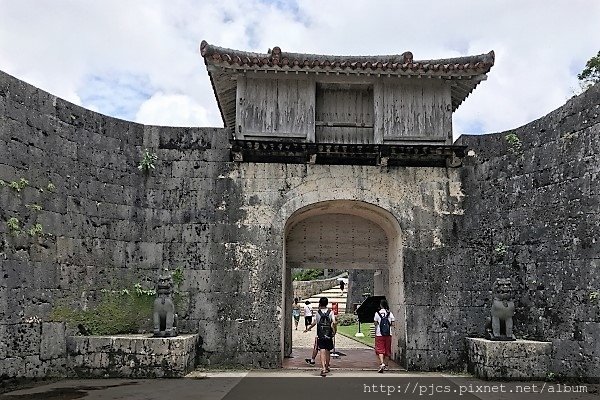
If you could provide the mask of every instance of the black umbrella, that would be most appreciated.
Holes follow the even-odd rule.
[[[360,323],[373,323],[375,313],[381,309],[380,305],[380,301],[387,298],[384,296],[370,296],[364,300],[362,304],[357,308],[356,313]]]

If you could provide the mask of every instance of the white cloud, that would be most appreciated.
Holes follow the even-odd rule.
[[[207,110],[188,96],[175,94],[165,94],[159,91],[149,99],[142,103],[136,115],[135,120],[146,124],[168,126],[210,126]]]
[[[513,128],[543,115],[564,103],[577,85],[576,76],[587,60],[599,51],[597,30],[600,19],[600,2],[584,0],[528,0],[488,0],[484,1],[456,0],[449,4],[437,2],[344,0],[310,0],[296,1],[274,0],[216,0],[204,1],[182,0],[118,0],[88,1],[57,0],[53,2],[0,0],[0,69],[61,97],[121,118],[135,118],[142,123],[185,124],[221,126],[221,119],[203,61],[198,51],[200,40],[226,47],[262,52],[277,45],[286,51],[328,54],[362,55],[413,52],[416,59],[447,57],[496,51],[497,58],[487,80],[480,85],[454,114],[454,133],[472,130],[490,132]],[[92,80],[95,76],[110,84],[101,86]],[[170,106],[180,101],[182,109]],[[138,81],[127,77],[144,77]]]

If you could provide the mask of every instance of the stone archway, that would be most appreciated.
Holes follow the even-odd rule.
[[[291,268],[365,269],[386,272],[379,275],[380,279],[375,285],[380,294],[386,296],[397,319],[396,326],[396,339],[393,344],[393,356],[400,364],[404,365],[406,342],[406,324],[404,300],[404,283],[401,230],[397,220],[391,213],[380,207],[366,202],[353,200],[329,200],[312,204],[298,209],[287,219],[284,232],[284,257],[283,280],[284,286],[283,307],[285,318],[282,327],[282,356],[289,356],[292,350],[291,337],[291,323],[287,317],[291,314],[290,300],[292,291]]]

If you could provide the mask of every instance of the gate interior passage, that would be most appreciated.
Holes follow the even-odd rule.
[[[291,315],[291,305],[288,299],[293,298],[291,279],[291,268],[311,269],[370,270],[374,276],[374,294],[386,296],[395,315],[404,315],[402,255],[400,232],[397,222],[387,211],[363,202],[344,200],[336,200],[319,203],[298,211],[288,220],[285,245],[285,281],[284,308],[287,315]],[[292,354],[292,333],[291,322],[286,320],[284,327],[282,356],[287,357]],[[397,342],[393,344],[393,353],[397,354],[405,345],[405,332],[404,321],[398,321],[396,331],[400,333]],[[369,350],[369,363],[372,363],[373,351]]]

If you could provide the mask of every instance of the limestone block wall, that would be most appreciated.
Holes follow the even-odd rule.
[[[337,285],[339,286],[338,282],[338,278],[347,275],[345,274],[341,274],[331,278],[314,280],[308,281],[292,281],[293,293],[293,297],[298,297],[301,302],[302,299],[306,299],[312,296],[320,293],[325,290],[329,289]]]
[[[83,378],[89,377],[154,378],[169,378],[182,377],[195,368],[198,339],[198,334],[183,334],[173,338],[154,338],[147,335],[82,336],[70,336],[66,337],[67,353],[67,374]]]
[[[225,237],[229,235],[230,214],[220,209],[222,189],[218,179],[228,160],[227,139],[218,128],[190,129],[150,127],[106,117],[66,102],[6,74],[0,72],[0,180],[0,251],[0,376],[34,376],[65,373],[64,355],[44,355],[46,337],[55,337],[49,333],[58,306],[76,310],[91,309],[101,300],[104,291],[132,291],[135,283],[146,289],[152,288],[159,269],[181,267],[184,275],[179,312],[180,329],[184,332],[211,331],[212,327],[200,329],[199,324],[226,318],[226,306],[217,300],[242,290],[245,272],[241,271],[224,274],[215,269],[237,267],[225,261]],[[159,156],[155,170],[149,175],[141,173],[137,168],[146,147]],[[19,236],[7,224],[12,217],[18,221]],[[11,187],[11,182],[22,182],[27,181],[19,190]],[[37,225],[41,226],[43,232],[26,233]]]
[[[600,377],[600,295],[600,198],[600,84],[580,96],[569,100],[565,105],[546,116],[514,130],[490,135],[461,137],[461,142],[468,145],[472,151],[468,164],[462,169],[465,197],[465,217],[458,228],[462,241],[453,261],[457,268],[468,273],[462,277],[460,284],[477,288],[471,300],[474,305],[489,305],[489,290],[495,277],[506,276],[513,278],[517,295],[517,308],[515,320],[516,335],[520,338],[551,341],[554,349],[551,368],[553,373],[571,376]]]
[[[374,295],[374,270],[349,270],[349,276],[347,290],[348,295],[347,296],[346,310],[353,310],[353,305],[356,303],[361,303],[364,298],[363,293],[370,293]]]

